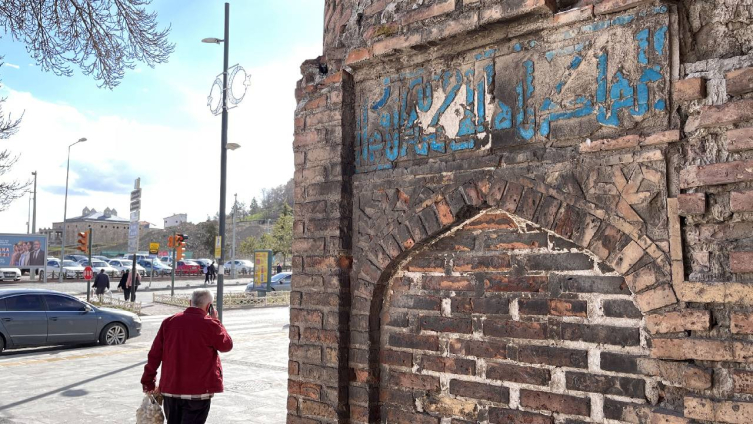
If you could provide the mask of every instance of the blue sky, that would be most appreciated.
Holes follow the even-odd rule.
[[[172,25],[170,40],[177,45],[168,62],[153,69],[140,63],[112,90],[97,87],[97,81],[74,68],[73,77],[60,77],[40,69],[29,56],[24,45],[5,35],[0,39],[0,51],[6,63],[0,70],[3,87],[0,92],[6,98],[5,110],[25,114],[20,133],[7,141],[0,141],[0,146],[22,156],[13,172],[16,178],[25,178],[31,170],[39,170],[38,227],[48,227],[54,221],[62,221],[67,146],[82,136],[90,140],[72,148],[68,216],[76,216],[84,206],[101,210],[108,206],[127,213],[128,187],[136,177],[141,177],[144,196],[141,218],[161,225],[161,218],[174,213],[188,212],[190,221],[200,221],[219,210],[219,153],[220,119],[210,113],[205,103],[215,76],[221,72],[223,47],[199,42],[204,37],[223,37],[224,5],[223,1],[191,0],[184,1],[154,0],[149,9],[157,11],[160,25]],[[248,203],[262,188],[284,183],[293,176],[292,144],[295,81],[299,78],[299,63],[321,54],[323,0],[260,0],[230,2],[230,64],[240,63],[252,76],[249,91],[239,107],[229,112],[229,141],[241,144],[241,149],[229,153],[228,200],[237,192],[239,200]],[[8,211],[0,212],[0,232],[26,232],[28,201],[19,199]]]

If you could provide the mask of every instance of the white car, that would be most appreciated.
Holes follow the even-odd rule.
[[[22,274],[20,268],[0,268],[0,281],[20,281]]]
[[[132,260],[120,259],[116,259],[109,260],[109,265],[114,268],[122,275],[127,270],[132,270],[133,264]],[[136,270],[141,276],[145,276],[146,272],[145,268],[140,265],[136,264]]]
[[[79,278],[83,276],[84,268],[78,263],[74,261],[70,260],[63,260],[63,274],[64,278]],[[59,259],[48,259],[46,270],[47,275],[50,276],[59,274],[61,272]]]
[[[92,271],[95,275],[100,273],[101,270],[104,270],[106,274],[110,275],[114,275],[119,274],[119,271],[104,261],[92,260],[91,267],[92,267]],[[85,267],[89,264],[88,260],[80,262],[81,266]]]
[[[249,274],[253,273],[254,265],[252,261],[248,260],[235,260],[235,264],[236,272],[240,274]],[[232,272],[233,261],[226,261],[224,268],[225,273],[228,274]]]

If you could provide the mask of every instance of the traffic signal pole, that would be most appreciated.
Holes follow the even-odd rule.
[[[89,232],[88,237],[88,247],[87,247],[89,266],[92,266],[92,244],[93,228],[91,228],[87,231]],[[90,297],[91,287],[91,280],[87,280],[87,302],[91,301]]]
[[[172,237],[173,242],[172,243],[173,248],[172,253],[172,261],[171,284],[171,297],[174,297],[174,292],[175,276],[177,263],[176,262],[176,248],[174,242],[176,238],[176,234],[175,231]]]

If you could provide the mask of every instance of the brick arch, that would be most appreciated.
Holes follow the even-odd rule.
[[[384,235],[378,238],[381,248],[361,258],[356,254],[356,267],[353,274],[358,282],[354,287],[355,296],[365,283],[376,280],[368,291],[370,298],[369,316],[360,329],[368,328],[368,367],[362,367],[364,361],[352,360],[355,384],[368,386],[368,419],[372,421],[379,416],[376,399],[379,399],[381,352],[381,336],[383,307],[392,277],[416,253],[492,208],[508,213],[537,227],[572,243],[572,248],[592,253],[595,259],[602,263],[602,267],[623,276],[643,315],[649,311],[676,303],[677,299],[669,282],[669,266],[665,253],[635,227],[618,217],[612,216],[592,203],[523,177],[508,177],[495,172],[490,172],[485,175],[456,186],[445,187],[442,191],[425,200],[398,219],[401,224],[388,227]],[[364,317],[352,317],[351,321],[358,328]]]

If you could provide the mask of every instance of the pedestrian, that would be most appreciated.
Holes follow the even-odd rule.
[[[216,277],[216,270],[215,263],[213,260],[208,269],[208,271],[211,285],[212,283],[213,285]]]
[[[119,284],[117,287],[118,289],[122,289],[124,294],[124,298],[126,302],[129,300],[131,291],[129,287],[126,286],[130,270],[125,270],[125,271],[121,277]]]
[[[204,283],[205,285],[210,282],[209,281],[210,276],[209,273],[209,269],[206,263],[204,263],[202,267],[203,275],[204,273],[205,279]]]
[[[135,303],[136,297],[136,293],[137,289],[140,284],[140,276],[138,272],[135,273],[135,278],[132,278],[132,273],[128,273],[126,281],[126,289],[130,291],[130,301]]]
[[[277,274],[280,274],[282,271],[282,267],[280,263],[278,263],[276,268]]]
[[[103,300],[103,295],[106,290],[110,288],[110,283],[108,275],[105,272],[104,268],[100,270],[100,273],[96,277],[93,286],[95,288],[95,292],[98,297],[100,304]]]
[[[197,289],[191,294],[191,307],[164,320],[153,342],[141,380],[144,393],[161,393],[164,397],[164,410],[168,424],[203,424],[207,420],[213,396],[223,392],[223,383],[222,368],[218,352],[228,352],[233,348],[233,343],[212,305],[213,299],[212,293],[207,289]],[[156,375],[161,364],[160,384],[156,386]]]

